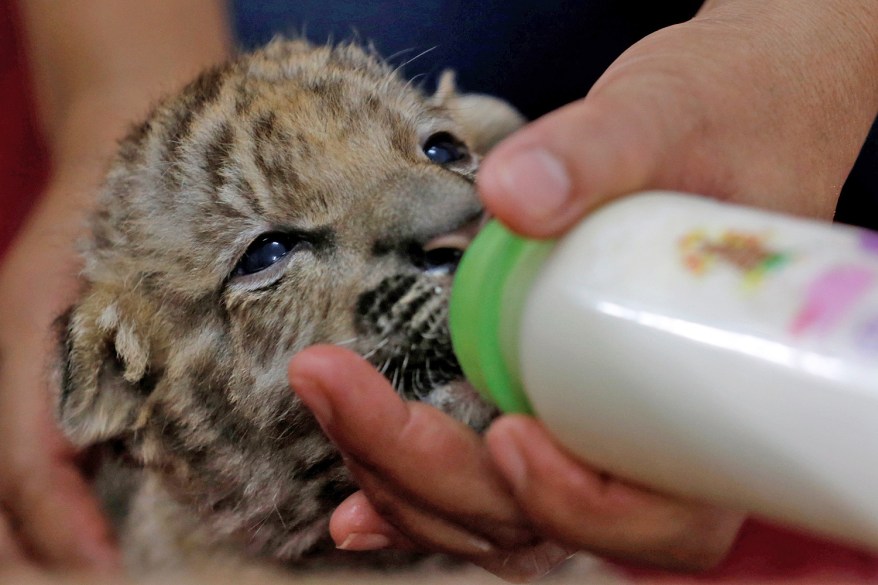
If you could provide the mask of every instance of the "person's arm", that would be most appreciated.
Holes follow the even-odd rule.
[[[46,190],[0,266],[0,563],[16,559],[60,567],[90,567],[114,565],[116,557],[106,525],[74,462],[74,455],[55,429],[46,372],[54,351],[51,324],[75,295],[79,263],[73,242],[81,235],[86,216],[117,142],[158,97],[188,81],[199,69],[226,58],[231,43],[222,0],[185,0],[56,2],[52,0],[23,0],[20,6],[40,121],[51,153],[51,174]]]
[[[708,0],[694,20],[664,29],[637,43],[615,62],[584,99],[566,106],[525,127],[489,154],[477,178],[487,208],[518,232],[535,237],[561,234],[602,202],[636,191],[657,188],[685,190],[801,215],[831,218],[840,189],[878,111],[878,3],[871,0]],[[532,576],[558,560],[561,550],[585,549],[612,557],[667,567],[697,569],[717,564],[731,548],[742,516],[653,494],[609,478],[565,453],[536,421],[525,417],[501,417],[489,430],[484,443],[459,424],[420,404],[402,403],[379,376],[361,367],[355,380],[346,374],[358,367],[356,358],[338,349],[320,348],[304,351],[291,361],[290,382],[343,452],[363,490],[336,509],[330,528],[337,543],[356,549],[417,546],[461,555],[510,577]],[[357,415],[358,396],[370,396],[369,417]],[[541,538],[561,544],[547,557],[545,544],[530,549]]]

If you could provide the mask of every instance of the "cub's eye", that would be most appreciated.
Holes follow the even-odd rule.
[[[259,272],[273,265],[293,250],[302,240],[293,235],[280,232],[273,232],[260,235],[247,249],[236,266],[232,274],[234,276],[244,276]]]
[[[453,274],[457,267],[463,254],[463,250],[454,248],[437,248],[424,252],[423,266],[426,271],[435,274]]]
[[[440,132],[430,136],[425,143],[423,147],[423,151],[429,160],[437,164],[444,165],[464,160],[470,156],[467,147],[459,140],[448,132]]]

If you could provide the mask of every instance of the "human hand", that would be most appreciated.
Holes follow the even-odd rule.
[[[525,417],[504,417],[494,424],[485,441],[471,429],[427,405],[402,401],[379,373],[353,353],[337,347],[315,347],[300,353],[290,362],[291,385],[341,451],[362,490],[347,500],[335,511],[329,528],[335,541],[346,550],[367,550],[389,547],[443,552],[463,557],[509,580],[526,580],[540,576],[580,548],[619,559],[678,569],[704,568],[715,564],[729,549],[742,519],[740,515],[706,506],[681,502],[633,487],[606,476],[563,452],[537,422]]]
[[[29,565],[58,570],[116,571],[120,563],[110,530],[77,465],[74,452],[58,434],[48,413],[34,396],[18,396],[14,408],[9,405],[10,392],[3,392],[0,398],[0,507],[0,566],[5,570],[17,565]],[[26,368],[13,369],[0,364],[0,387],[32,382]],[[15,361],[16,353],[7,357]]]
[[[658,31],[633,46],[610,67],[587,96],[530,124],[493,150],[480,168],[478,183],[487,207],[514,230],[535,237],[556,236],[568,229],[590,210],[615,197],[647,189],[683,190],[766,208],[827,219],[832,217],[837,197],[878,109],[878,3],[847,0],[836,2],[806,1],[708,0],[695,20]]]
[[[530,236],[557,236],[600,203],[633,191],[656,188],[691,191],[764,207],[818,217],[830,218],[842,183],[878,110],[878,87],[875,78],[877,6],[851,1],[844,5],[795,1],[764,3],[751,0],[708,1],[696,20],[657,32],[630,49],[608,70],[586,99],[558,110],[517,133],[489,155],[478,178],[487,207],[514,229]],[[704,566],[716,561],[728,549],[742,519],[737,515],[667,500],[605,477],[567,456],[534,421],[513,417],[499,420],[487,436],[487,451],[470,440],[469,448],[493,460],[511,486],[516,503],[515,519],[562,543],[618,556],[672,566]],[[356,533],[382,535],[378,543],[415,543],[454,552],[454,548],[432,536],[438,518],[465,532],[473,529],[471,503],[442,478],[459,473],[456,467],[423,470],[423,463],[455,452],[442,446],[457,433],[439,417],[429,422],[451,434],[429,444],[401,441],[392,427],[372,426],[394,402],[378,399],[379,379],[371,379],[369,411],[375,420],[366,426],[359,411],[335,417],[327,432],[345,449],[368,498],[358,495],[337,510],[331,528],[339,543]],[[340,408],[351,395],[342,392],[346,381],[329,375],[330,366],[310,364],[304,356],[293,365],[294,382],[302,385],[304,399],[319,397]],[[469,467],[471,475],[496,473],[493,467]]]
[[[49,569],[113,571],[120,565],[110,530],[77,464],[75,452],[60,435],[52,417],[44,357],[50,355],[43,334],[13,325],[14,320],[7,314],[0,314],[0,329],[11,334],[0,336],[0,465],[0,566],[5,570],[24,565]],[[26,315],[22,321],[30,321]]]
[[[230,44],[225,2],[216,0],[198,2],[154,1],[147,3],[122,3],[111,0],[95,0],[85,3],[60,3],[49,0],[29,0],[19,5],[39,124],[51,156],[52,172],[45,191],[0,265],[0,570],[25,563],[41,569],[115,569],[119,559],[109,528],[78,466],[75,453],[55,428],[47,369],[55,350],[51,323],[75,298],[79,265],[74,243],[79,238],[108,161],[132,121],[142,118],[158,96],[179,87],[204,67],[225,60]]]

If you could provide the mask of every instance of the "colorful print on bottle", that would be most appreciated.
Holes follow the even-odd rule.
[[[791,326],[791,332],[797,336],[805,334],[828,335],[840,321],[871,287],[875,279],[875,271],[858,266],[836,266],[820,274],[808,287],[804,304],[795,317]]]
[[[768,272],[778,269],[788,262],[789,256],[784,253],[768,248],[765,235],[744,232],[736,230],[727,230],[718,237],[712,237],[703,230],[693,230],[682,237],[679,244],[683,262],[689,271],[699,276],[707,273],[718,264],[728,265],[743,273],[745,286],[757,286]]]

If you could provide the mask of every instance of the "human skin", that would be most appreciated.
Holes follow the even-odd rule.
[[[775,0],[719,0],[706,2],[694,20],[658,31],[632,47],[609,68],[584,99],[546,115],[503,142],[486,158],[477,182],[487,208],[516,231],[536,238],[560,235],[600,204],[632,192],[658,188],[696,192],[726,200],[822,219],[830,219],[843,183],[878,112],[878,3],[868,0]],[[426,406],[400,402],[385,382],[350,352],[321,346],[301,353],[291,361],[290,382],[344,454],[362,489],[337,509],[330,524],[334,540],[344,548],[415,547],[458,554],[512,579],[526,579],[542,573],[572,550],[586,550],[618,559],[676,569],[700,570],[716,564],[728,554],[743,518],[737,514],[669,498],[619,482],[565,453],[536,420],[519,416],[501,416],[483,438]]]
[[[119,564],[111,533],[82,476],[72,449],[63,441],[54,424],[47,379],[48,359],[53,353],[52,322],[73,299],[79,265],[74,244],[117,141],[136,118],[144,116],[151,103],[193,76],[199,70],[224,58],[231,44],[222,1],[186,0],[56,2],[52,0],[26,0],[19,3],[37,99],[39,119],[50,151],[52,168],[49,182],[36,208],[8,252],[0,269],[0,568],[24,564],[56,570],[80,568],[111,570]]]

